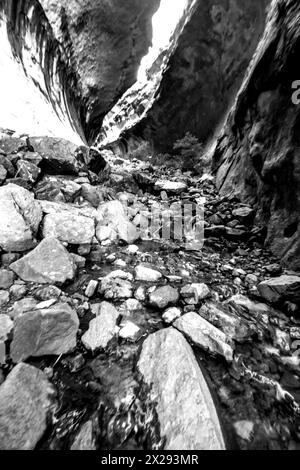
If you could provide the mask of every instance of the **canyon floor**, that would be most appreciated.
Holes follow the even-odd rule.
[[[0,278],[0,447],[4,449],[100,450],[109,449],[135,450],[144,449],[300,449],[300,423],[300,321],[299,316],[300,274],[283,269],[279,262],[264,246],[265,229],[255,225],[255,211],[235,198],[220,197],[215,187],[213,176],[205,174],[201,177],[167,166],[155,166],[150,162],[120,158],[107,151],[93,157],[58,139],[22,140],[2,134],[0,145],[0,171],[3,184],[0,188],[0,244],[2,248]],[[174,222],[170,226],[170,237],[163,236],[166,220],[160,215],[172,207],[186,207],[204,207],[204,245],[194,244],[195,220],[189,218],[189,232],[179,237]],[[154,209],[160,214],[155,233],[141,233],[142,222],[153,216]]]

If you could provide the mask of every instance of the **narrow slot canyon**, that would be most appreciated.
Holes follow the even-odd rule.
[[[300,115],[298,55],[300,51],[300,3],[295,0],[0,0],[0,450],[94,450],[117,460],[129,451],[170,452],[213,450],[300,450],[300,277],[299,208],[300,194],[299,131]]]

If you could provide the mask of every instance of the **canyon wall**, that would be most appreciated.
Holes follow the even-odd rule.
[[[51,103],[58,114],[69,117],[74,128],[90,143],[101,126],[103,118],[122,94],[134,83],[140,62],[151,44],[152,34],[152,17],[159,5],[161,0],[105,0],[101,1],[91,0],[39,0],[0,0],[0,10],[1,20],[6,23],[9,40],[15,57],[21,62],[26,73]]]
[[[298,0],[274,0],[264,36],[258,48],[253,61],[219,141],[214,158],[214,169],[217,175],[217,184],[223,194],[237,193],[243,200],[256,204],[258,209],[258,221],[267,228],[267,244],[283,263],[293,269],[300,269],[300,228],[299,224],[300,204],[300,106],[299,93],[292,89],[293,82],[300,79],[299,55],[300,51],[300,4]]]
[[[156,149],[162,152],[170,150],[174,142],[188,131],[204,141],[213,136],[216,129],[224,120],[229,107],[242,82],[245,73],[265,26],[266,10],[270,0],[203,0],[198,0],[195,10],[181,35],[175,52],[171,58],[152,107],[144,118],[123,136],[128,139],[132,137],[148,139]]]

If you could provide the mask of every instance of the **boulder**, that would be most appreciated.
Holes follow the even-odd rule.
[[[77,215],[71,211],[64,211],[57,213],[49,214],[45,216],[43,224],[43,238],[53,237],[63,242],[76,245],[85,244],[90,244],[92,241],[95,234],[95,223],[93,218],[82,216],[84,215]]]
[[[163,180],[159,181],[157,181],[154,186],[154,188],[158,191],[164,191],[167,193],[178,195],[187,190],[187,184],[185,183],[173,181]]]
[[[162,277],[162,275],[160,272],[142,265],[138,265],[135,269],[135,277],[136,281],[155,282],[159,281]]]
[[[76,346],[76,338],[79,325],[79,321],[76,312],[67,304],[61,303],[48,308],[28,311],[20,315],[15,318],[14,335],[11,347],[11,358],[16,363],[23,361],[31,357],[38,357],[50,355],[59,355],[68,353],[74,350]]]
[[[5,314],[0,314],[0,342],[3,342],[7,340],[8,338],[8,336],[12,330],[14,325],[13,322],[9,316]]]
[[[10,265],[10,267],[23,281],[40,283],[43,284],[61,284],[74,278],[75,274],[75,265],[72,257],[60,242],[54,238],[45,238],[35,249],[25,256]]]
[[[201,301],[210,296],[210,290],[206,284],[202,283],[192,283],[194,284],[187,285],[182,288],[180,292],[181,295],[184,299],[185,303],[189,304],[190,305],[196,305],[200,303]]]
[[[34,137],[30,140],[36,152],[43,158],[39,165],[44,173],[59,175],[66,174],[77,175],[81,166],[76,154],[78,151],[78,146],[64,139],[52,137]]]
[[[124,207],[120,201],[117,200],[102,204],[98,208],[97,220],[99,221],[99,226],[107,226],[115,231],[118,235],[120,239],[130,245],[131,244],[138,240],[140,236],[138,231],[134,224],[129,221],[125,211]],[[98,234],[98,227],[97,232]]]
[[[149,302],[152,307],[155,307],[161,309],[167,308],[168,306],[176,304],[176,303],[179,299],[179,295],[178,290],[172,287],[167,285],[167,286],[160,287],[150,294],[149,298]]]
[[[47,427],[47,419],[51,408],[54,391],[43,372],[32,366],[21,363],[14,368],[5,381],[0,387],[0,450],[33,450],[45,432]]]
[[[282,275],[282,276],[275,278],[270,279],[262,282],[257,286],[260,294],[264,299],[271,303],[276,303],[280,301],[288,300],[296,303],[300,302],[300,276],[292,275]]]
[[[100,283],[99,290],[100,294],[104,295],[105,299],[109,300],[114,299],[125,299],[133,297],[133,288],[131,280],[132,280],[132,276],[128,273],[121,271],[116,271],[111,273],[102,279]]]
[[[93,435],[93,422],[94,421],[90,420],[83,425],[82,425],[74,440],[73,444],[71,446],[70,450],[83,451],[89,451],[96,450],[96,444],[95,439]]]
[[[138,364],[138,368],[143,377],[144,382],[149,386],[149,398],[156,408],[162,438],[166,439],[164,450],[186,450],[190,451],[203,450],[224,450],[225,446],[220,424],[214,403],[203,375],[195,358],[191,348],[181,333],[171,327],[157,332],[149,336],[143,344]]]
[[[42,218],[42,212],[38,202],[34,200],[34,196],[27,190],[17,185],[10,184],[0,188],[0,246],[4,251],[11,252],[22,252],[32,249],[36,244],[35,236]]]
[[[233,348],[228,344],[229,340],[225,334],[195,312],[190,312],[177,319],[173,324],[173,326],[183,333],[191,342],[200,348],[214,355],[222,356],[229,362],[231,362],[233,358]]]

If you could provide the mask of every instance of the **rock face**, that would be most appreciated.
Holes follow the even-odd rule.
[[[181,334],[173,328],[169,328],[150,335],[144,342],[138,366],[145,382],[151,387],[150,398],[155,403],[161,430],[161,436],[166,439],[165,450],[221,450],[225,448],[221,429],[214,404],[205,380],[194,356],[191,348]]]
[[[72,351],[76,346],[76,337],[79,325],[79,321],[76,312],[67,304],[60,304],[42,310],[30,311],[18,316],[15,320],[14,335],[13,341],[11,347],[11,356],[13,361],[17,363],[25,360],[30,357],[37,357],[49,355],[56,355],[65,354]]]
[[[299,22],[294,20],[300,16],[300,4],[295,0],[289,0],[285,2],[277,1],[273,2],[264,37],[257,50],[250,69],[238,95],[237,100],[220,138],[214,158],[214,167],[217,174],[217,184],[223,195],[233,193],[239,196],[245,201],[256,204],[258,210],[257,221],[268,228],[266,244],[285,264],[296,270],[300,268],[300,227],[299,223],[300,151],[298,133],[298,127],[300,108],[297,104],[297,93],[293,94],[292,84],[298,77],[294,70],[295,56],[299,48]]]
[[[0,388],[0,450],[33,450],[45,432],[47,415],[50,410],[51,402],[51,395],[53,395],[53,389],[43,372],[36,368],[22,363],[18,365],[14,368]]]
[[[264,28],[266,15],[265,8],[270,2],[269,0],[255,0],[250,2],[246,0],[199,0],[189,22],[179,38],[177,47],[169,62],[169,65],[164,75],[155,101],[151,109],[141,121],[132,129],[127,132],[124,137],[142,137],[152,142],[157,150],[164,152],[170,150],[177,139],[182,137],[189,131],[203,141],[212,135],[223,120],[242,82],[245,72],[254,52]]]
[[[34,200],[34,196],[30,192],[23,188],[10,183],[9,185],[0,188],[0,246],[4,251],[21,252],[31,249],[36,245],[35,236],[42,218],[42,212],[38,202]]]
[[[63,283],[74,278],[75,272],[75,265],[72,257],[58,240],[54,238],[46,238],[31,252],[27,255],[11,264],[10,267],[23,281],[34,282],[46,284],[59,283]]]
[[[8,25],[8,35],[14,53],[21,61],[26,71],[39,87],[43,93],[51,102],[57,112],[65,117],[70,116],[74,127],[90,141],[93,137],[96,129],[100,128],[103,117],[116,101],[134,82],[137,69],[141,59],[146,53],[151,41],[152,33],[151,22],[152,16],[159,5],[159,0],[137,0],[101,2],[94,0],[81,1],[33,0],[3,0],[1,4],[2,13]],[[27,56],[27,49],[31,50],[29,60]]]

